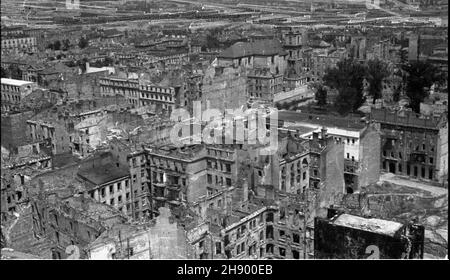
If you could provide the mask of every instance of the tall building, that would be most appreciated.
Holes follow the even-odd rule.
[[[5,78],[1,78],[1,99],[2,111],[8,112],[14,110],[14,108],[21,104],[21,101],[35,89],[37,88],[37,84],[33,82],[11,79]]]

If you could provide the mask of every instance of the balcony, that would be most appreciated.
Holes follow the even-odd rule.
[[[344,161],[344,172],[346,173],[357,174],[358,172],[359,166],[359,162],[346,159]]]
[[[426,152],[424,151],[415,151],[411,153],[409,158],[409,162],[414,163],[425,163],[426,161]]]

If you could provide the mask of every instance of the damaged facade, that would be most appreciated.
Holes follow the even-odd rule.
[[[336,259],[368,259],[372,258],[379,259],[423,259],[424,233],[424,226],[415,224],[405,225],[395,222],[372,218],[364,218],[347,214],[337,214],[330,211],[328,219],[315,218],[315,257],[321,259],[333,258]]]

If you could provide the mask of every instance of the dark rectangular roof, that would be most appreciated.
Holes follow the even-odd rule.
[[[102,185],[120,178],[126,177],[130,175],[127,169],[118,167],[111,163],[107,163],[100,165],[94,165],[90,168],[86,167],[78,172],[78,176],[85,180],[86,180],[95,185]]]
[[[281,55],[285,55],[286,53],[282,47],[280,41],[276,40],[260,40],[252,42],[238,42],[234,44],[219,54],[218,58],[237,58],[251,56],[264,56]]]

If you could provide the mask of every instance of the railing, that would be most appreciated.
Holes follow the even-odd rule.
[[[344,171],[345,173],[349,173],[356,174],[358,171],[359,166],[359,162],[346,159],[344,161]]]

